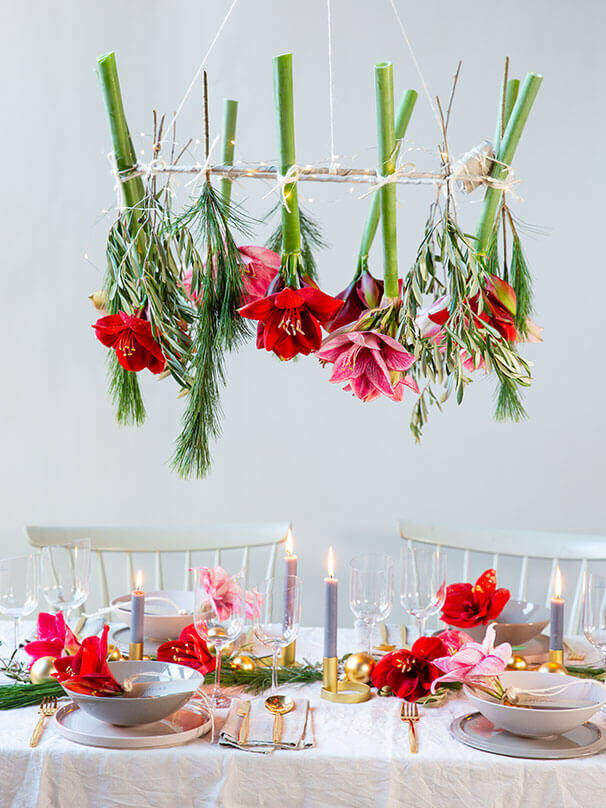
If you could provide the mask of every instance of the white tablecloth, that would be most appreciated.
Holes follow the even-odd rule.
[[[28,744],[37,713],[34,707],[0,713],[0,808],[151,808],[220,806],[224,808],[295,808],[399,808],[404,805],[419,808],[594,808],[603,805],[606,782],[606,752],[588,758],[558,761],[524,760],[495,756],[465,747],[451,738],[447,729],[453,718],[469,711],[470,705],[459,695],[438,708],[424,710],[419,727],[420,750],[418,756],[409,753],[407,728],[399,719],[399,700],[376,697],[362,705],[338,705],[320,700],[319,684],[300,689],[313,706],[316,748],[306,751],[284,751],[265,756],[221,748],[204,738],[176,748],[126,751],[83,747],[65,740],[49,725],[38,748],[31,750]],[[304,629],[297,645],[298,658],[320,659],[322,634],[321,629]],[[341,631],[339,640],[341,653],[351,646],[352,631]],[[606,719],[597,715],[594,721],[606,730]]]

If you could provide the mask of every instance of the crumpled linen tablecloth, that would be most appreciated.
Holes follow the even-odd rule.
[[[453,718],[471,710],[463,696],[452,698],[441,707],[425,710],[418,728],[420,747],[418,755],[409,754],[407,727],[399,721],[399,700],[377,697],[362,705],[340,705],[322,701],[319,684],[298,689],[298,696],[310,699],[317,746],[311,750],[280,752],[265,756],[213,746],[207,737],[181,747],[145,750],[108,750],[77,745],[60,737],[50,725],[36,750],[28,746],[36,715],[36,707],[0,712],[0,808],[182,808],[216,806],[223,808],[295,808],[402,808],[519,808],[594,808],[602,804],[606,782],[606,752],[587,758],[558,761],[523,760],[491,755],[465,747],[451,738],[447,729]],[[303,629],[297,643],[297,657],[314,660],[322,657],[322,629]],[[353,632],[344,629],[339,636],[340,653],[352,645]],[[606,732],[606,718],[598,715],[594,720]]]

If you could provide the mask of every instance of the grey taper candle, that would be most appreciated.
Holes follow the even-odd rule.
[[[562,581],[559,567],[557,567],[555,577],[554,595],[551,600],[550,631],[550,650],[560,651],[563,650],[563,635],[564,613],[564,606],[565,602],[562,596]]]
[[[334,577],[332,546],[329,551],[329,577],[325,578],[325,608],[324,631],[324,657],[331,658],[337,656],[338,591],[338,579]]]
[[[142,643],[144,639],[144,618],[145,594],[141,588],[141,584],[137,582],[137,588],[131,593],[131,620],[130,643]]]

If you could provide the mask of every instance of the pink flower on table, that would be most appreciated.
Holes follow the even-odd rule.
[[[489,625],[482,643],[468,642],[461,646],[459,650],[450,655],[433,660],[433,664],[444,673],[432,683],[433,691],[440,682],[454,681],[475,685],[484,685],[487,679],[496,677],[504,671],[513,651],[510,643],[503,643],[494,648],[495,634],[494,625]]]
[[[334,363],[333,371],[330,381],[336,383],[348,382],[343,389],[351,392],[358,398],[366,402],[384,395],[395,401],[401,401],[406,386],[418,394],[418,388],[412,376],[406,373],[415,361],[414,357],[396,340],[375,330],[367,331],[353,331],[337,331],[324,339],[321,348],[315,353],[322,363]]]
[[[55,658],[71,655],[75,655],[80,647],[80,643],[65,621],[63,614],[60,610],[56,615],[41,612],[38,616],[36,635],[37,639],[25,645],[25,650],[32,659],[32,663],[42,657],[49,656]]]
[[[436,635],[441,639],[449,654],[453,655],[455,653],[465,644],[473,642],[473,638],[465,632],[452,629],[447,629]]]
[[[220,620],[227,619],[234,609],[239,609],[242,602],[242,588],[221,566],[215,568],[201,567],[200,574],[200,581],[216,615]],[[260,594],[254,590],[244,592],[244,606],[246,618],[253,619],[258,616],[262,598]]]

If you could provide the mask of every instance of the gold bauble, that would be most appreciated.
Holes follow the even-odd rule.
[[[221,648],[221,652],[222,660],[232,656],[235,650],[235,643],[231,642]],[[214,656],[216,656],[216,650],[215,646],[210,644],[211,640],[209,639],[208,645],[207,645],[209,653]]]
[[[54,662],[54,658],[49,656],[45,656],[37,659],[32,665],[30,669],[30,677],[33,684],[40,684],[53,680],[51,673],[55,671]]]
[[[118,647],[110,644],[108,647],[107,661],[122,661],[122,654]]]
[[[393,691],[392,691],[390,686],[386,685],[384,687],[380,688],[377,692],[379,697],[388,697],[393,696]]]
[[[528,666],[526,659],[520,655],[512,655],[509,660],[507,664],[507,670],[514,671],[523,671],[527,670]]]
[[[105,311],[107,304],[107,294],[105,290],[101,289],[102,290],[97,290],[90,294],[89,298],[93,304],[96,310],[101,312]]]
[[[367,684],[370,682],[371,675],[376,663],[374,658],[370,654],[361,652],[352,654],[347,658],[344,664],[345,678],[352,682]]]
[[[538,669],[539,672],[547,673],[562,674],[567,674],[566,670],[561,664],[552,661],[542,663]]]
[[[230,659],[229,665],[232,670],[239,671],[252,672],[256,667],[255,662],[251,657],[243,654],[239,654]]]

